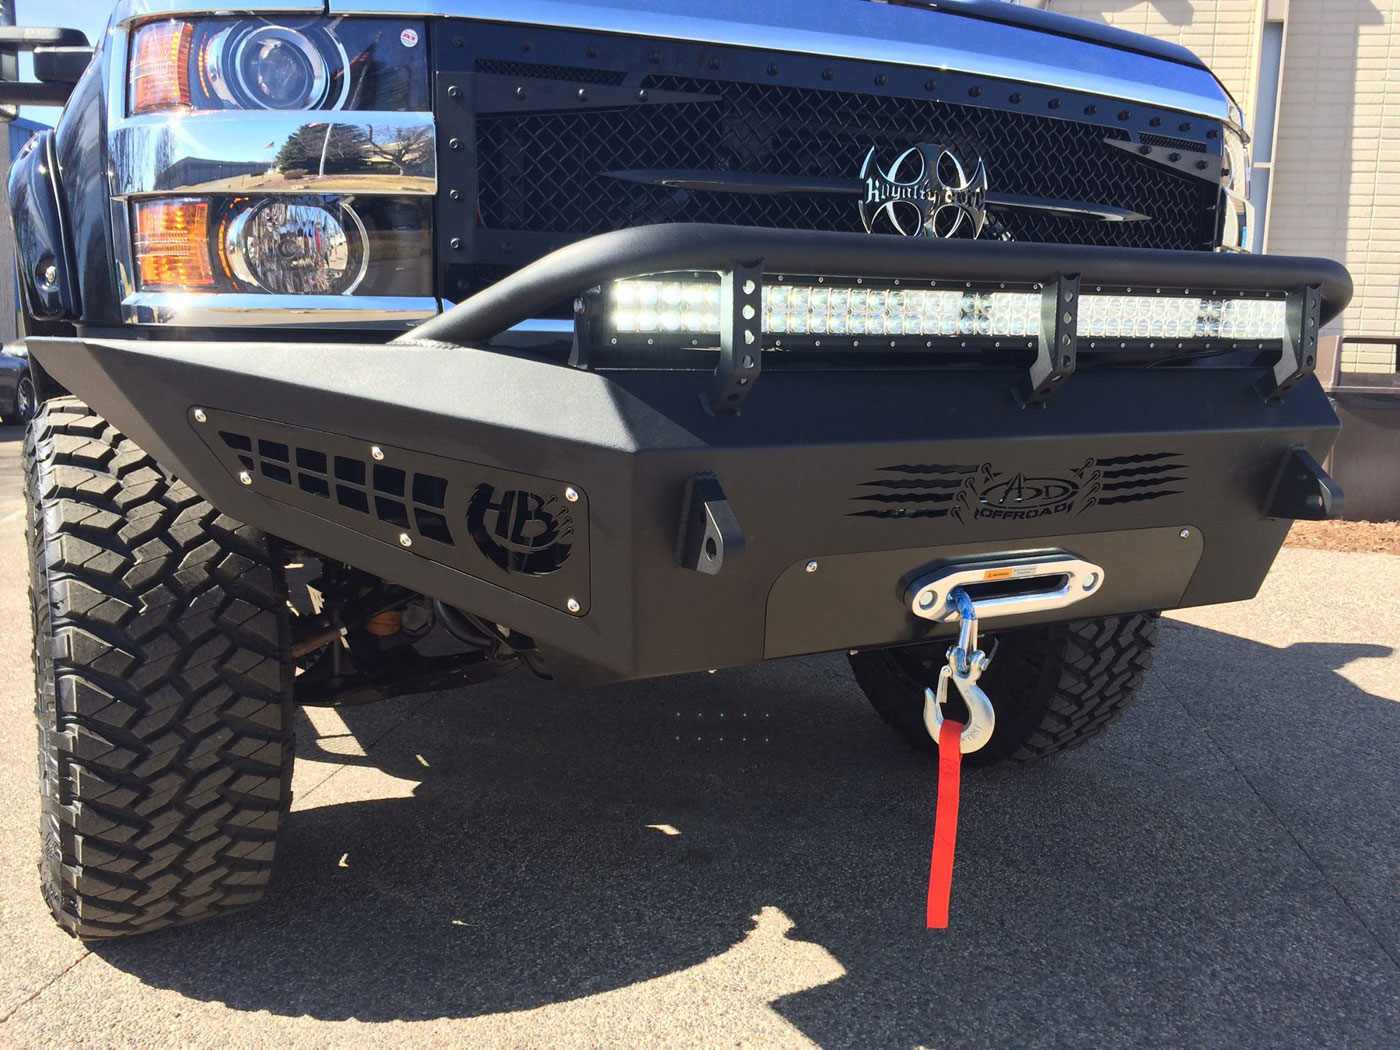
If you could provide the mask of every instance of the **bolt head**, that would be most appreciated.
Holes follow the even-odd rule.
[[[207,422],[207,416],[203,409],[199,408],[195,408],[193,412],[193,417],[197,422],[202,423]]]
[[[401,533],[398,538],[400,545],[406,548],[411,547],[413,542],[412,537],[405,533]]]
[[[565,604],[569,612],[576,614],[581,611],[581,603],[575,598],[570,597]]]
[[[385,458],[385,454],[382,448],[378,446],[372,446],[371,453],[372,458],[377,461],[381,461]]]
[[[248,471],[240,471],[238,475],[238,479],[240,483],[246,486],[250,486],[252,483],[252,478]]]
[[[818,561],[813,560],[806,563],[806,572],[811,573],[815,573],[818,569]]]
[[[580,492],[575,488],[570,486],[565,489],[564,495],[567,501],[571,503],[575,503],[579,501],[580,497]]]
[[[1179,533],[1180,537],[1184,539],[1189,538],[1192,534],[1191,529],[1187,528],[1183,528]]]

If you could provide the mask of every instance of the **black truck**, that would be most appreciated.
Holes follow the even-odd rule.
[[[997,0],[515,0],[246,0],[201,11],[197,0],[121,0],[97,48],[72,31],[4,29],[0,51],[32,50],[36,81],[0,86],[0,103],[67,102],[57,127],[32,139],[11,172],[10,196],[38,411],[25,442],[43,808],[42,888],[60,925],[82,938],[118,936],[225,913],[263,894],[290,799],[292,704],[342,706],[475,684],[518,669],[571,684],[605,683],[839,651],[881,717],[915,746],[932,750],[944,714],[961,721],[968,761],[1037,760],[1102,733],[1132,698],[1151,660],[1159,611],[1252,597],[1295,519],[1335,516],[1342,496],[1321,467],[1339,427],[1314,371],[1320,330],[1348,304],[1351,280],[1333,261],[1252,255],[1244,117],[1214,76],[1187,50]]]

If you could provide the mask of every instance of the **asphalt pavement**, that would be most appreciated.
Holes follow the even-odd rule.
[[[294,802],[270,896],[259,908],[216,922],[88,948],[55,929],[37,892],[37,786],[17,429],[0,429],[0,1039],[0,1046],[928,1047],[1388,1047],[1400,1037],[1400,556],[1287,550],[1256,601],[1172,615],[1164,624],[1158,662],[1139,702],[1107,737],[1058,760],[967,774],[949,931],[921,928],[934,793],[934,769],[891,736],[868,708],[840,657],[822,657],[602,689],[570,690],[520,674],[468,690],[300,719]]]

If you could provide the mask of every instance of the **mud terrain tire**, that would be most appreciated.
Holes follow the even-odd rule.
[[[997,638],[994,660],[981,679],[997,714],[992,740],[981,750],[964,756],[969,765],[989,765],[1004,760],[1033,761],[1066,751],[1102,734],[1129,706],[1149,669],[1157,638],[1158,613],[1141,613],[1048,625],[994,635],[983,631],[982,648],[990,653],[991,638]],[[922,720],[924,687],[934,686],[949,643],[944,641],[928,645],[863,651],[849,657],[857,681],[883,720],[918,750],[937,751]],[[949,714],[960,715],[966,711],[958,701]]]
[[[169,477],[136,445],[74,397],[45,402],[29,428],[24,450],[39,732],[43,893],[60,926],[81,938],[109,938],[209,918],[253,903],[261,897],[271,876],[278,828],[290,804],[292,745],[286,585],[275,547],[261,533],[222,515],[184,484]]]

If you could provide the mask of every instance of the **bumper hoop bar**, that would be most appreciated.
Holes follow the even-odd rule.
[[[1155,289],[1157,294],[1263,297],[1288,297],[1288,324],[1279,361],[1257,386],[1265,400],[1279,399],[1314,370],[1320,328],[1338,315],[1351,299],[1353,286],[1344,266],[1321,259],[1061,245],[944,241],[799,230],[777,230],[704,224],[660,224],[605,233],[564,247],[518,270],[396,340],[404,344],[445,343],[479,346],[529,318],[547,316],[562,303],[573,303],[590,288],[604,289],[617,280],[690,271],[721,274],[720,362],[704,403],[714,414],[737,414],[761,369],[763,325],[763,273],[820,278],[928,281],[954,290],[1033,285],[1045,289],[1036,358],[1013,391],[1022,405],[1043,404],[1075,369],[1078,349],[1080,287]],[[571,363],[587,366],[583,324],[598,325],[601,318],[576,318],[576,347]]]

